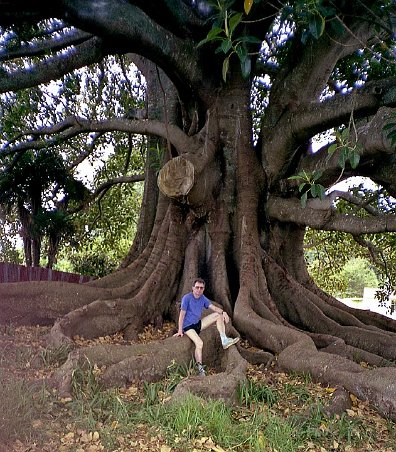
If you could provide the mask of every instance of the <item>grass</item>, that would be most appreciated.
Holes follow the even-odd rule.
[[[10,378],[0,373],[1,384],[0,388],[1,411],[0,414],[0,439],[5,442],[10,441],[17,437],[23,440],[27,440],[31,441],[39,436],[39,432],[34,427],[34,421],[40,418],[40,414],[44,411],[44,392],[38,391],[30,386],[25,380],[18,378]]]
[[[53,349],[49,348],[45,348],[40,351],[40,356],[43,362],[44,366],[48,367],[55,366],[59,366],[65,363],[68,357],[71,348],[67,345],[61,345],[60,347]]]
[[[383,423],[381,428],[386,429],[390,440],[381,448],[376,449],[378,440],[375,428],[369,428],[362,418],[345,414],[328,418],[323,414],[321,402],[313,390],[309,378],[295,376],[280,385],[276,384],[272,386],[263,381],[259,381],[249,378],[239,388],[239,406],[229,406],[217,400],[207,401],[190,394],[181,400],[168,401],[178,381],[192,373],[192,366],[182,367],[174,364],[169,367],[167,377],[160,382],[143,384],[140,389],[143,399],[127,400],[122,392],[113,389],[105,391],[98,385],[93,368],[87,372],[77,371],[74,376],[75,399],[71,403],[74,417],[79,420],[80,427],[93,432],[100,425],[102,441],[109,450],[119,450],[119,436],[144,425],[147,430],[153,428],[173,450],[182,451],[212,449],[232,451],[264,451],[295,452],[303,450],[348,450],[392,450],[396,436],[393,423]],[[288,413],[290,405],[301,409],[297,414]],[[113,425],[117,425],[118,438],[114,433]]]
[[[395,423],[379,417],[365,403],[355,400],[351,410],[338,416],[326,417],[321,408],[332,398],[332,388],[324,388],[312,382],[309,375],[290,375],[249,367],[246,380],[238,387],[238,402],[234,407],[215,400],[209,401],[190,395],[181,400],[171,401],[172,392],[181,380],[197,373],[193,363],[186,365],[171,363],[165,378],[157,382],[136,383],[122,389],[104,389],[97,378],[101,370],[89,364],[75,370],[72,377],[73,399],[59,399],[56,393],[39,384],[34,387],[21,377],[28,368],[30,377],[38,371],[48,376],[67,357],[67,350],[61,349],[52,351],[41,348],[30,356],[25,355],[25,348],[20,352],[14,348],[3,347],[4,356],[0,357],[5,364],[14,361],[13,373],[0,374],[1,385],[0,434],[0,450],[2,442],[19,440],[30,446],[36,443],[36,450],[92,451],[121,452],[145,450],[179,452],[196,450],[286,452],[337,450],[342,452],[373,451],[390,452],[395,450],[396,438]],[[27,367],[34,357],[41,368]],[[37,339],[33,330],[30,337]]]

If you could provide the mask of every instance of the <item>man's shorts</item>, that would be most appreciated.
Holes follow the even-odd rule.
[[[185,332],[192,329],[194,330],[199,334],[201,330],[201,319],[200,321],[194,324],[188,325],[187,327],[183,328],[183,332]]]

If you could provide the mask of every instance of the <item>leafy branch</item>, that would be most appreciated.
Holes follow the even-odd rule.
[[[391,140],[391,146],[396,148],[396,122],[388,122],[382,129],[385,134],[387,139]],[[396,114],[394,113],[390,116],[396,119]]]
[[[329,146],[328,151],[328,160],[332,157],[336,151],[339,152],[338,163],[341,169],[341,173],[336,182],[337,183],[343,175],[346,165],[348,161],[352,169],[356,169],[360,161],[360,157],[362,150],[362,145],[355,139],[351,139],[351,132],[353,129],[353,136],[357,138],[357,132],[354,121],[352,111],[349,122],[348,127],[342,130],[335,130],[335,143]]]
[[[218,41],[218,45],[214,53],[223,53],[225,57],[222,68],[222,75],[224,82],[226,80],[232,55],[236,55],[239,59],[242,75],[246,78],[251,74],[251,59],[249,55],[247,45],[250,44],[261,44],[261,40],[253,36],[237,34],[236,29],[243,21],[244,16],[248,15],[253,4],[253,0],[244,0],[244,12],[237,12],[230,9],[234,2],[217,0],[213,5],[217,11],[215,15],[215,20],[211,29],[206,37],[198,43],[197,48],[208,43]]]
[[[337,151],[339,151],[338,165],[342,168],[343,172],[348,161],[350,165],[354,170],[358,166],[360,159],[360,153],[362,149],[361,144],[356,142],[352,142],[350,135],[350,130],[351,129],[347,128],[341,131],[335,131],[335,137],[336,143],[333,143],[328,149],[329,158]]]
[[[304,170],[296,175],[288,177],[289,180],[296,180],[300,181],[299,186],[299,192],[302,193],[301,198],[301,203],[302,207],[305,207],[307,202],[308,196],[309,195],[313,198],[319,197],[322,200],[325,196],[325,190],[324,186],[316,182],[322,177],[322,171],[315,171],[311,173]]]

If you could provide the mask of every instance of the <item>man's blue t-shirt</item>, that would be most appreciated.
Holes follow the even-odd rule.
[[[202,294],[199,298],[195,298],[192,292],[191,292],[183,296],[181,304],[181,309],[187,312],[186,313],[183,324],[183,329],[192,324],[198,323],[201,318],[202,312],[204,308],[208,308],[211,303],[211,301]]]

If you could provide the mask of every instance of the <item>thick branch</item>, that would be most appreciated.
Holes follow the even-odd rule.
[[[46,55],[50,51],[57,51],[71,46],[75,46],[84,42],[93,37],[91,34],[74,29],[70,32],[66,33],[60,37],[51,37],[45,40],[33,44],[31,43],[16,47],[15,50],[9,49],[0,52],[0,61],[8,61],[16,58],[38,56]]]
[[[50,17],[55,14],[57,4],[51,3],[45,0],[38,0],[34,2],[5,0],[1,0],[0,3],[1,12],[0,17],[0,25],[7,26],[14,24],[21,24],[32,21],[36,22],[43,19]]]
[[[69,52],[42,60],[33,67],[18,70],[7,73],[3,72],[0,81],[0,93],[19,90],[32,87],[55,80],[72,71],[98,62],[103,58],[104,54],[101,40],[97,38],[93,38],[69,50]]]
[[[271,197],[268,202],[267,207],[268,213],[271,218],[282,222],[292,222],[297,224],[311,227],[313,229],[348,232],[354,234],[378,233],[383,232],[396,232],[396,216],[388,215],[360,218],[347,215],[338,214],[334,211],[330,210],[320,210],[308,207],[303,208],[298,199],[284,199],[275,197]]]
[[[26,132],[26,135],[37,137],[48,135],[55,135],[54,138],[24,141],[13,146],[5,146],[0,154],[6,155],[10,155],[30,149],[42,149],[50,146],[59,144],[82,133],[99,132],[110,132],[117,131],[140,134],[152,135],[156,135],[169,140],[181,154],[201,147],[200,143],[193,137],[189,137],[177,126],[154,120],[131,120],[123,118],[117,118],[101,121],[93,121],[82,118],[70,117],[56,125]]]
[[[133,52],[148,58],[159,65],[178,87],[181,81],[199,85],[203,77],[197,51],[193,42],[187,39],[180,39],[163,28],[156,23],[138,7],[122,0],[105,0],[99,3],[95,0],[87,0],[83,4],[78,0],[63,0],[62,4],[65,10],[64,15],[68,21],[78,27],[110,41],[112,45],[116,45],[118,52]]]
[[[363,126],[357,129],[357,140],[360,146],[359,152],[361,157],[359,165],[354,171],[354,175],[364,175],[366,162],[371,162],[369,171],[372,171],[373,162],[380,163],[389,155],[393,154],[394,150],[390,141],[383,132],[383,128],[391,118],[395,109],[381,107],[371,121]],[[339,177],[341,170],[339,163],[339,151],[335,151],[329,159],[328,148],[331,142],[317,152],[303,158],[295,172],[297,173],[304,171],[309,172],[320,171],[324,172],[319,182],[329,188]],[[350,139],[350,144],[354,145],[356,139],[351,132]],[[348,177],[348,165],[345,172],[345,177]]]
[[[133,3],[144,11],[149,16],[159,24],[176,35],[183,38],[186,36],[195,36],[199,39],[203,39],[210,27],[206,17],[200,17],[197,5],[189,6],[182,0],[167,0],[160,2],[148,2],[145,0],[134,0]]]
[[[316,109],[321,95],[336,64],[345,56],[364,46],[376,32],[371,25],[360,18],[355,20],[354,25],[349,26],[348,31],[338,34],[330,30],[308,48],[295,41],[295,47],[290,54],[288,63],[276,79],[271,90],[271,95],[274,101],[270,104],[263,121],[263,127],[261,132],[263,137],[262,160],[267,163],[267,172],[270,181],[287,174],[290,166],[293,166],[297,158],[305,153],[304,143],[317,131],[322,131],[327,129],[317,123],[323,123],[323,118],[314,117],[317,129],[312,130],[311,134],[306,131],[305,127],[309,127],[308,118],[300,124],[299,116],[307,114],[307,110]],[[381,105],[373,96],[366,96],[365,101],[374,112],[374,102],[377,108]],[[338,119],[338,124],[342,123],[342,119],[348,113],[344,112]],[[353,106],[349,106],[349,113]],[[281,128],[282,134],[278,133]]]
[[[318,133],[348,122],[352,112],[355,119],[373,114],[377,111],[380,106],[396,107],[396,76],[388,79],[368,83],[362,88],[347,95],[337,95],[330,99],[320,103],[310,106],[303,111],[299,110],[297,114],[292,114],[292,125],[293,133],[300,136],[304,135],[306,139]]]

